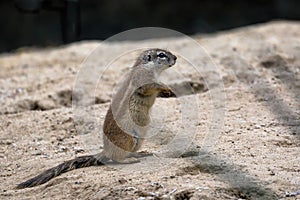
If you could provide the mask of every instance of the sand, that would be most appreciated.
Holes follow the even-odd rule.
[[[300,22],[275,21],[270,23],[255,25],[209,35],[196,35],[192,37],[202,48],[195,48],[188,39],[181,37],[164,38],[141,41],[104,43],[100,41],[84,41],[60,47],[38,48],[24,48],[15,52],[0,55],[0,199],[199,199],[300,199],[300,195],[292,194],[300,189]],[[177,98],[157,98],[152,113],[152,125],[142,150],[146,152],[153,152],[155,156],[141,159],[140,163],[128,165],[119,165],[113,164],[79,169],[63,174],[40,186],[27,189],[13,190],[17,184],[49,168],[75,157],[100,152],[102,147],[102,129],[104,117],[115,89],[133,63],[140,50],[134,50],[136,45],[167,48],[179,57],[177,64],[162,75],[162,81],[171,86],[177,93]],[[119,52],[127,52],[120,56]]]

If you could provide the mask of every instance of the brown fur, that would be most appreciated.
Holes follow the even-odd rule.
[[[115,96],[113,96],[111,105],[106,115],[103,128],[103,133],[104,148],[102,152],[98,154],[79,157],[65,162],[53,168],[47,170],[35,177],[17,185],[16,189],[20,189],[40,185],[61,174],[74,169],[85,167],[100,165],[109,160],[116,161],[122,163],[129,163],[136,162],[139,160],[127,158],[133,153],[139,150],[144,140],[150,120],[150,109],[154,103],[155,99],[160,92],[170,93],[170,89],[166,86],[157,82],[157,77],[162,71],[175,64],[176,56],[167,51],[159,49],[151,49],[146,51],[145,51],[140,55],[130,73],[117,92]],[[159,58],[159,53],[164,53],[165,57],[161,55]]]

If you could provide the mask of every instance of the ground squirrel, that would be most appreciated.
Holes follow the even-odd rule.
[[[20,189],[40,185],[65,172],[78,168],[101,165],[110,160],[122,163],[133,163],[138,161],[136,152],[139,150],[145,137],[148,125],[150,122],[150,109],[154,103],[155,99],[159,93],[172,93],[170,88],[159,82],[158,78],[161,72],[175,64],[177,57],[168,51],[160,49],[149,49],[140,54],[134,65],[130,71],[126,79],[113,97],[105,118],[103,129],[103,136],[104,146],[103,151],[95,155],[88,155],[79,157],[65,162],[53,168],[47,170],[35,177],[17,185],[15,189]]]

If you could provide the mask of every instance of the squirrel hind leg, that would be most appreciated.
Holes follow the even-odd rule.
[[[140,160],[134,157],[129,157],[123,160],[114,160],[115,163],[120,164],[128,164],[139,163],[140,161]]]
[[[131,153],[130,153],[128,157],[123,160],[114,160],[114,162],[121,164],[131,164],[140,162],[139,158],[145,158],[143,157],[153,156],[153,153],[143,152],[133,152]]]
[[[140,158],[148,157],[149,156],[153,156],[154,154],[153,153],[143,152],[134,152],[130,153],[129,157]]]

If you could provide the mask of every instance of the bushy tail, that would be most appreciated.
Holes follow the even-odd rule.
[[[90,155],[78,157],[74,159],[70,160],[58,165],[58,166],[51,168],[45,171],[39,175],[33,178],[21,183],[16,186],[16,189],[20,189],[37,186],[47,182],[51,179],[63,173],[70,171],[74,169],[88,167],[90,166],[103,165],[103,163],[106,159],[105,157],[100,154],[102,153],[95,155]],[[101,155],[100,157],[98,156]]]

